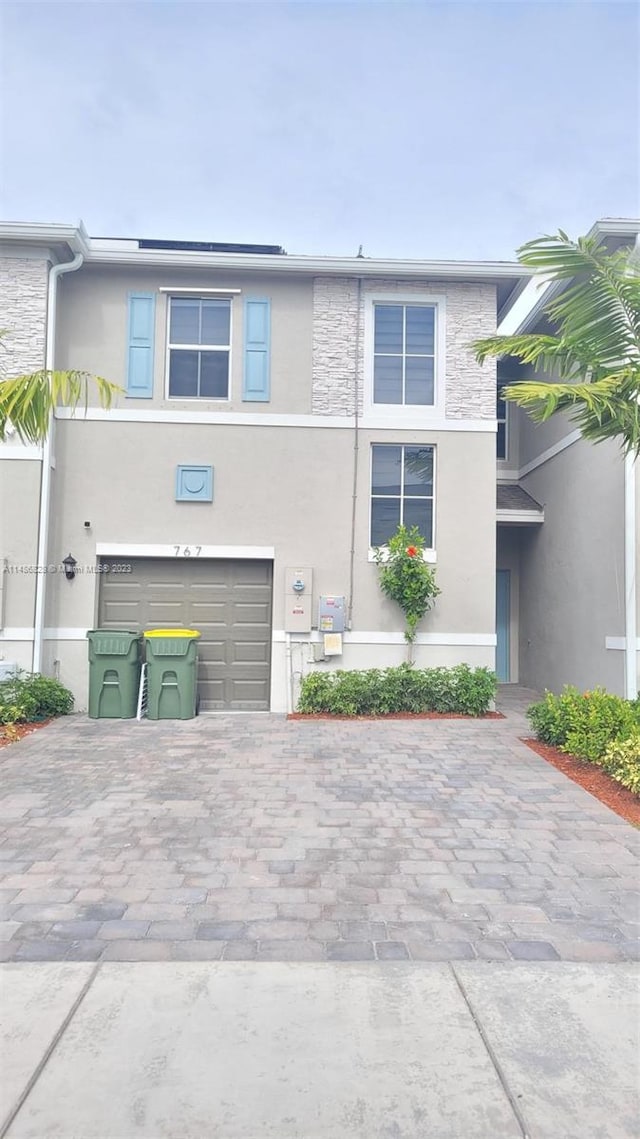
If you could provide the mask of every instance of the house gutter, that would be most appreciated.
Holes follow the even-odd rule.
[[[39,507],[37,563],[32,668],[32,672],[40,672],[42,668],[47,572],[47,565],[53,448],[54,416],[52,410],[43,449]],[[54,265],[49,272],[47,304],[47,326],[45,356],[45,370],[48,374],[54,370],[57,285],[58,278],[64,274],[75,271],[82,266],[85,257],[78,251],[71,262]]]
[[[636,571],[637,567],[636,536],[636,460],[633,454],[627,453],[625,457],[624,525],[625,609],[625,697],[632,701],[638,696],[637,671],[637,582]]]

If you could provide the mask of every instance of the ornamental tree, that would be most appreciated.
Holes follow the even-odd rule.
[[[383,593],[399,605],[405,616],[404,636],[408,646],[408,660],[412,661],[412,647],[415,640],[418,624],[433,605],[440,592],[435,580],[435,570],[422,559],[426,541],[416,526],[408,528],[400,525],[386,547],[378,547],[375,551],[375,560],[379,568],[379,584]]]

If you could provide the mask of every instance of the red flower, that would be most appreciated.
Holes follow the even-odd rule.
[[[407,555],[411,557],[415,557],[418,553],[418,549],[414,546],[409,546],[406,550]]]

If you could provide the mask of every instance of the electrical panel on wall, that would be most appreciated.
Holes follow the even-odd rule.
[[[285,569],[285,611],[284,628],[286,632],[310,632],[312,625],[312,569],[308,567],[294,567]]]
[[[343,633],[345,630],[345,600],[344,596],[326,595],[319,598],[318,628],[321,633]]]

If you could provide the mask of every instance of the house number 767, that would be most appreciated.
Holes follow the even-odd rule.
[[[176,545],[174,548],[176,557],[182,556],[183,557],[189,557],[193,556],[200,557],[202,546],[196,546],[193,547]]]

